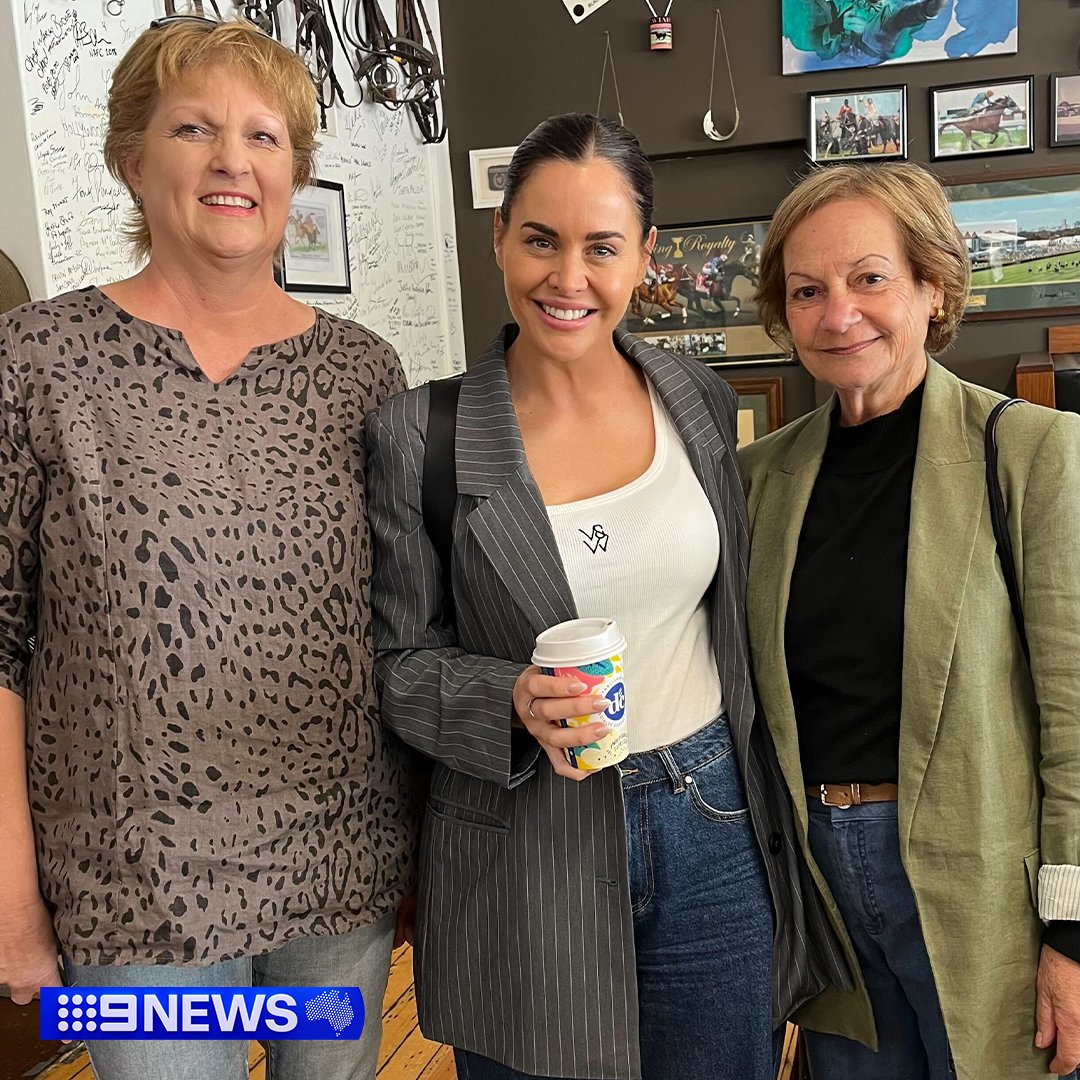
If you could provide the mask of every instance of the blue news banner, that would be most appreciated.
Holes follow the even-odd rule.
[[[262,987],[252,988],[177,987],[79,987],[43,987],[40,991],[40,1035],[41,1039],[161,1039],[304,1039],[308,1040],[359,1039],[364,1024],[364,1004],[359,988]]]

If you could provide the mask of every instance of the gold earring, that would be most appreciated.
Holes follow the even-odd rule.
[[[935,315],[933,316],[931,321],[935,323],[940,323],[944,322],[947,313],[943,307],[939,307]]]

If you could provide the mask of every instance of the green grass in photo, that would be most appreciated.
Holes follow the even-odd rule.
[[[987,287],[1017,285],[1058,284],[1074,283],[1080,281],[1080,252],[1072,252],[1022,262],[1002,265],[996,269],[987,268],[974,271],[971,276],[972,287]]]
[[[992,134],[985,134],[977,131],[972,134],[973,148],[969,145],[962,132],[950,127],[938,135],[939,154],[948,154],[973,153],[984,150],[1002,150],[1014,147],[1027,147],[1027,125],[1021,127],[1000,129],[996,141]]]

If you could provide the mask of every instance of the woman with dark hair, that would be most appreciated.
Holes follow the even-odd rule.
[[[368,417],[369,509],[376,549],[372,597],[383,718],[401,737],[435,761],[422,845],[416,960],[418,1011],[426,1035],[455,1045],[462,1080],[532,1077],[671,1077],[764,1080],[773,1076],[773,1023],[825,985],[851,985],[844,958],[821,910],[803,910],[804,871],[793,843],[792,813],[764,727],[756,723],[744,625],[745,513],[735,459],[735,398],[729,386],[698,362],[661,351],[617,328],[654,245],[651,167],[632,134],[610,122],[575,113],[546,120],[517,148],[494,224],[494,247],[514,321],[503,329],[461,382],[456,423],[456,497],[448,576],[425,526],[422,490],[430,398],[426,385],[394,398]],[[573,617],[614,617],[629,642],[629,758],[592,774],[570,766],[564,751],[604,734],[607,703],[570,677],[547,676],[529,663],[537,633]],[[592,714],[597,723],[568,730],[562,720]]]

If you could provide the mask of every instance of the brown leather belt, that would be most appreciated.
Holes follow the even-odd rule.
[[[849,783],[851,784],[834,784],[808,785],[805,790],[809,796],[820,800],[823,805],[846,809],[854,805],[873,802],[895,802],[898,797],[898,785],[893,783],[873,784]]]

